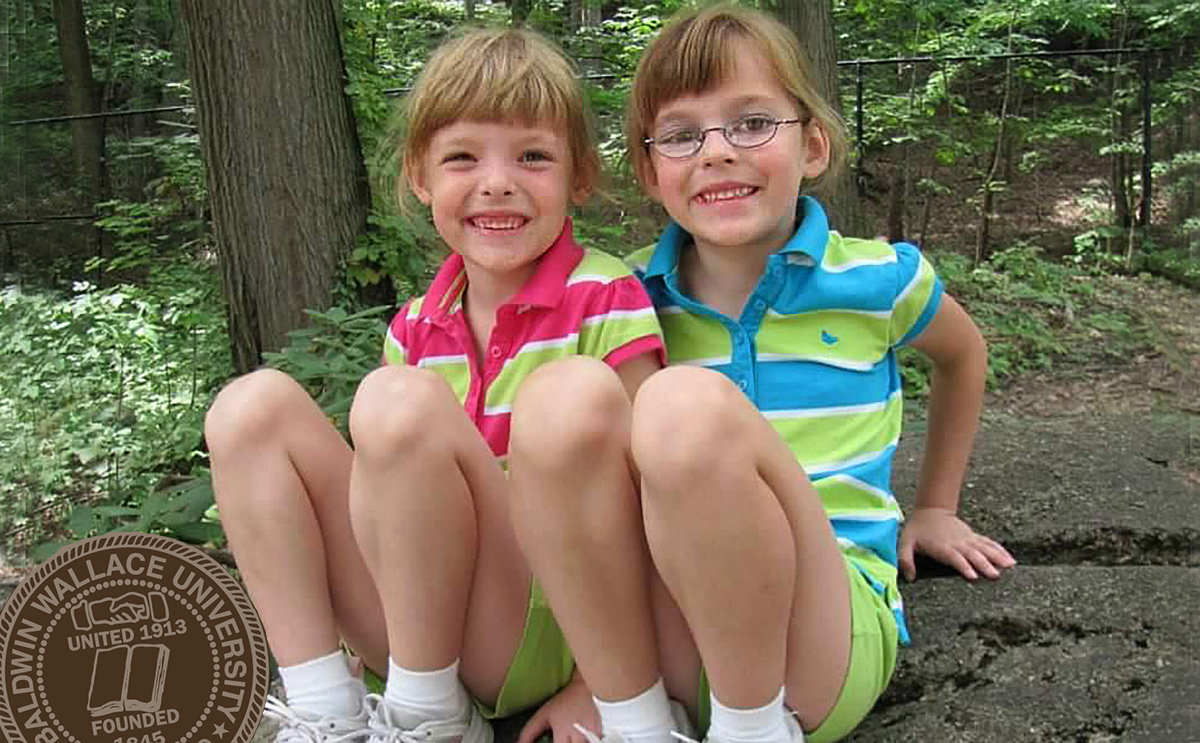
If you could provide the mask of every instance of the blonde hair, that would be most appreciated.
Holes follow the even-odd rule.
[[[797,102],[802,118],[811,117],[825,132],[829,142],[829,166],[812,182],[816,188],[835,179],[848,151],[846,127],[838,113],[818,94],[805,57],[794,34],[778,20],[764,12],[728,2],[678,13],[646,49],[639,63],[632,87],[625,123],[626,143],[635,174],[643,183],[652,166],[645,141],[661,108],[680,96],[701,94],[730,79],[737,59],[734,44],[747,42],[765,58],[778,82]]]
[[[469,30],[444,42],[430,57],[394,119],[386,146],[399,166],[386,169],[399,176],[393,190],[402,212],[407,212],[408,174],[418,167],[437,130],[459,121],[510,122],[529,126],[548,125],[564,129],[569,147],[573,183],[588,194],[597,186],[601,170],[595,128],[576,69],[559,48],[538,33],[524,28],[488,28]]]

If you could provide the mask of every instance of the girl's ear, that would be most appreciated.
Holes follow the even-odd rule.
[[[577,207],[583,206],[591,196],[595,188],[599,175],[599,165],[598,160],[594,168],[589,166],[580,169],[584,172],[575,173],[573,180],[574,181],[570,195],[571,203]]]
[[[803,160],[802,165],[803,177],[809,179],[815,178],[821,174],[828,168],[830,155],[830,145],[827,133],[818,121],[814,119],[803,127]]]
[[[431,200],[431,194],[427,186],[426,175],[423,166],[419,163],[407,163],[405,169],[405,176],[407,180],[409,188],[422,204],[428,206]]]
[[[592,192],[592,185],[581,182],[577,182],[571,193],[571,201],[574,206],[579,207],[584,205],[589,198]]]

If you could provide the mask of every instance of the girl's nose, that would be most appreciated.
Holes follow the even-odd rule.
[[[710,131],[701,143],[701,147],[697,155],[706,165],[718,161],[731,162],[736,158],[737,150],[728,140],[721,131]]]
[[[513,190],[512,180],[506,167],[500,166],[492,166],[484,173],[480,185],[480,189],[483,195],[490,196],[512,196]]]

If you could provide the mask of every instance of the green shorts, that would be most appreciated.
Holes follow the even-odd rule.
[[[813,732],[805,731],[806,743],[830,743],[848,735],[861,723],[889,683],[897,659],[898,633],[895,621],[884,597],[874,590],[860,570],[847,557],[846,562],[851,595],[852,631],[851,655],[845,681],[834,707],[824,721]],[[701,739],[707,732],[711,718],[711,705],[707,678],[702,669],[697,699],[698,726]]]
[[[490,707],[477,700],[475,705],[485,717],[492,719],[508,717],[540,705],[568,684],[574,672],[574,659],[537,580],[532,579],[526,620],[521,642],[507,673],[494,707]],[[370,669],[364,667],[364,681],[369,691],[382,694],[386,684],[385,680]]]
[[[574,659],[563,634],[554,617],[539,583],[536,578],[531,581],[527,615],[522,638],[516,654],[506,674],[503,684],[493,708],[478,702],[477,706],[485,717],[491,719],[508,717],[540,705],[568,684],[574,672]]]

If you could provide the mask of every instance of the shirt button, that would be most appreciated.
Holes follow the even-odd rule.
[[[501,348],[498,346],[492,346],[490,350],[491,356],[494,358],[498,358],[501,356],[502,352]]]
[[[748,387],[747,381],[743,379],[738,382],[738,386],[742,391],[746,391]]]
[[[760,311],[765,310],[766,306],[766,302],[761,299],[757,299],[754,303],[755,308]]]

